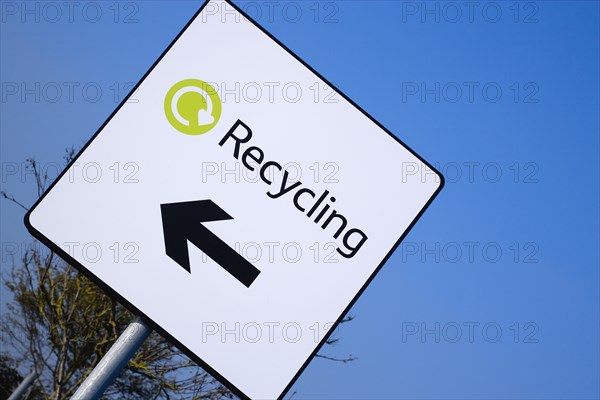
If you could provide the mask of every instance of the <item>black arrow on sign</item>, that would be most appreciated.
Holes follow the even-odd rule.
[[[187,241],[192,243],[247,287],[249,287],[261,272],[238,253],[200,223],[234,219],[211,200],[196,201],[161,204],[161,208],[166,254],[186,270],[191,273]]]

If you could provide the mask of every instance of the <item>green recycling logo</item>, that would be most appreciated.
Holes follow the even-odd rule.
[[[184,134],[193,135],[201,135],[211,130],[218,122],[221,115],[222,107],[218,93],[210,84],[198,79],[185,79],[172,86],[167,93],[164,103],[164,109],[167,119],[173,127]]]

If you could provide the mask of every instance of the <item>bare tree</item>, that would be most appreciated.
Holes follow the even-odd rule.
[[[61,400],[70,398],[132,319],[132,314],[55,254],[34,242],[28,248],[7,276],[4,283],[13,296],[13,300],[7,306],[8,312],[2,317],[3,343],[9,351],[2,355],[18,363],[21,372],[35,369],[39,375],[37,389],[30,394],[30,399],[42,399]],[[105,399],[217,399],[234,397],[228,390],[158,334],[153,332],[105,395]],[[43,193],[49,182],[49,177],[42,174],[35,160],[31,159],[26,162],[34,176],[39,196]],[[26,206],[6,192],[0,192],[1,196],[26,210]],[[317,356],[330,360],[345,362],[353,360],[352,356],[341,358],[321,354]],[[71,161],[75,153],[71,148],[65,155],[65,162]],[[336,343],[338,339],[330,339],[327,343],[331,345]],[[350,321],[353,317],[347,317],[344,322]]]

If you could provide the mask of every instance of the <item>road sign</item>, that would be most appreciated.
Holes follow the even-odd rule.
[[[216,0],[204,5],[135,88],[26,216],[26,223],[31,233],[111,293],[239,395],[254,398],[277,398],[286,392],[443,185],[443,178],[427,163],[232,4]]]

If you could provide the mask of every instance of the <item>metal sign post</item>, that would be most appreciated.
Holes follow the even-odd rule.
[[[31,387],[37,377],[37,372],[34,370],[29,373],[11,395],[7,400],[18,400],[24,397],[24,396]]]
[[[139,349],[153,330],[143,323],[139,316],[129,325],[90,374],[71,398],[73,400],[99,400],[107,388],[117,377],[128,362]]]

